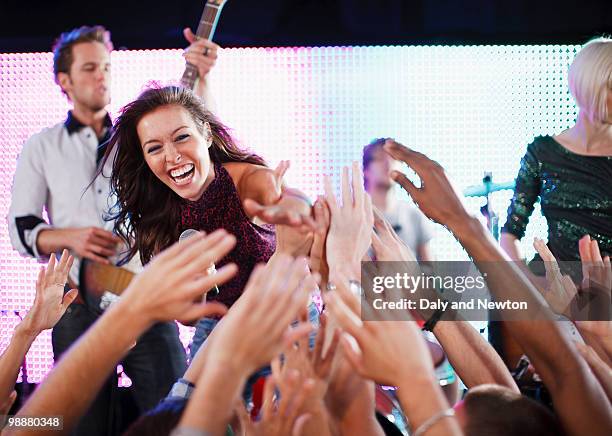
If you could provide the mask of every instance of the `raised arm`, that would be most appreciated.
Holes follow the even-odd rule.
[[[538,321],[521,319],[514,320],[511,332],[518,343],[523,348],[550,391],[557,411],[568,434],[576,435],[589,434],[606,434],[612,426],[612,412],[604,392],[587,365],[555,322],[543,299],[527,278],[511,263],[479,221],[469,215],[441,166],[421,154],[389,140],[384,147],[393,157],[406,163],[418,174],[422,181],[421,188],[417,188],[402,173],[394,172],[391,176],[405,188],[426,215],[448,228],[463,246],[482,272],[487,274],[487,283],[492,294],[499,300],[512,300],[519,296],[525,301],[532,316],[538,316]],[[513,315],[503,310],[502,315],[507,319]]]
[[[519,393],[518,388],[500,357],[489,343],[474,329],[470,323],[457,318],[460,315],[453,313],[452,317],[453,321],[439,321],[434,325],[433,332],[446,354],[451,364],[468,388],[490,383],[503,385]],[[375,210],[375,218],[374,222],[376,231],[372,236],[373,246],[377,260],[383,262],[409,262],[417,268],[415,256],[401,240],[390,225],[379,211]],[[421,311],[413,315],[422,317],[426,322],[433,314],[433,310]],[[430,291],[422,289],[418,292],[426,294]],[[439,298],[436,293],[432,292],[433,298]],[[446,319],[450,319],[449,314],[445,314]]]
[[[36,284],[36,295],[33,305],[24,318],[16,327],[9,345],[0,357],[0,403],[10,396],[15,384],[20,367],[27,352],[35,339],[42,331],[52,328],[63,315],[78,293],[73,289],[64,295],[64,285],[73,262],[72,258],[65,249],[59,262],[52,254],[46,268],[41,267]]]
[[[281,352],[284,344],[288,344],[310,332],[312,326],[303,324],[289,331],[289,325],[306,306],[309,296],[316,283],[308,272],[305,258],[295,260],[289,256],[281,255],[268,262],[266,267],[257,267],[252,274],[242,296],[216,328],[215,336],[209,346],[214,359],[210,359],[197,381],[195,390],[179,425],[183,429],[198,429],[212,435],[223,435],[232,416],[235,403],[249,375],[270,361]]]
[[[140,335],[156,322],[175,319],[182,315],[194,318],[224,312],[224,306],[217,303],[194,303],[197,297],[216,283],[222,283],[230,279],[236,272],[236,267],[232,264],[221,267],[213,277],[202,273],[213,263],[228,253],[235,244],[235,238],[220,230],[205,237],[200,234],[176,244],[156,257],[132,282],[119,301],[110,307],[105,313],[72,347],[61,359],[45,380],[19,412],[19,416],[42,416],[63,415],[63,433],[67,434],[85,411],[112,370],[138,339]],[[10,429],[6,434],[34,434],[34,431]]]

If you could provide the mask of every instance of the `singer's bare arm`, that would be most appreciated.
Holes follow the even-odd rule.
[[[253,220],[276,225],[277,251],[294,256],[308,256],[313,239],[314,220],[311,218],[312,210],[308,197],[297,189],[291,188],[283,184],[283,176],[289,167],[289,161],[282,161],[275,170],[265,167],[251,164],[239,163],[231,163],[225,164],[225,168],[232,178],[241,200],[246,214]]]

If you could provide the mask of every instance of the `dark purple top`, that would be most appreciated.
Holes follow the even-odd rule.
[[[224,166],[214,163],[215,177],[198,201],[183,200],[181,207],[181,232],[187,229],[203,230],[208,234],[222,227],[237,238],[237,243],[233,250],[224,258],[215,264],[217,268],[232,262],[236,264],[239,269],[237,274],[233,279],[219,287],[219,295],[207,294],[207,301],[218,301],[230,307],[241,295],[250,275],[256,264],[267,262],[274,252],[276,244],[274,226],[270,225],[259,226],[251,221],[244,211],[238,193],[231,177]]]

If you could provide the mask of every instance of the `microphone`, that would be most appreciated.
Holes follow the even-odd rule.
[[[179,238],[179,242],[187,239],[199,233],[197,230],[189,228],[185,230],[180,234]],[[207,269],[206,271],[208,275],[216,274],[216,268],[213,262]],[[213,292],[212,296],[213,295],[219,295],[220,291],[217,285],[215,284],[213,289],[208,292]]]

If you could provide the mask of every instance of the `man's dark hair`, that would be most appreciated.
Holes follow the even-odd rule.
[[[95,26],[83,26],[61,34],[56,40],[52,48],[53,52],[53,66],[55,81],[58,83],[57,77],[59,72],[69,73],[73,60],[73,51],[72,49],[75,44],[86,42],[98,42],[104,45],[110,51],[114,48],[110,39],[110,32],[106,30],[103,26],[97,25]]]
[[[379,150],[381,150],[384,145],[387,138],[377,138],[372,141],[367,145],[363,149],[363,154],[362,169],[365,171],[374,158],[374,153]]]
[[[468,391],[463,401],[463,405],[467,419],[464,429],[466,435],[471,436],[558,436],[564,433],[557,418],[551,411],[541,404],[525,396],[515,392],[505,387],[494,385],[482,385]]]

